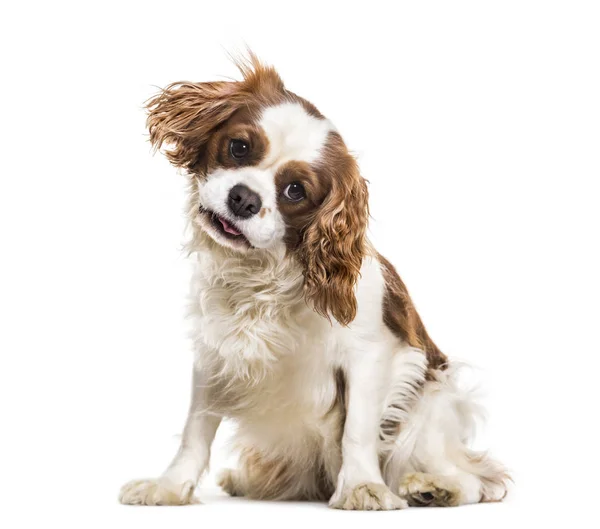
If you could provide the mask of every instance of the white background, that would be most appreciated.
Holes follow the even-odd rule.
[[[21,2],[3,6],[0,18],[1,60],[0,275],[1,426],[0,515],[12,527],[53,522],[63,527],[230,527],[236,524],[287,527],[396,523],[400,526],[503,527],[587,519],[585,527],[597,523],[583,514],[597,503],[598,477],[599,258],[600,96],[600,20],[598,3],[573,1],[431,2],[176,2]],[[245,43],[278,68],[288,87],[311,101],[335,123],[359,159],[364,176],[370,180],[373,242],[398,267],[433,337],[445,352],[479,366],[491,420],[481,441],[512,469],[516,483],[505,503],[449,509],[418,509],[384,514],[335,512],[319,504],[277,504],[229,499],[212,489],[210,476],[198,492],[205,505],[180,508],[131,508],[117,504],[118,487],[131,478],[157,476],[174,454],[188,404],[191,356],[183,313],[189,269],[180,247],[184,237],[184,179],[160,156],[152,157],[145,137],[143,103],[158,87],[177,80],[205,81],[236,75],[224,52],[243,48]],[[225,429],[216,445],[213,470],[223,462]]]

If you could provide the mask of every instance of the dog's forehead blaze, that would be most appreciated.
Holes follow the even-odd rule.
[[[206,169],[211,170],[219,167],[232,168],[240,167],[239,163],[231,159],[228,149],[230,139],[240,139],[249,142],[251,146],[250,156],[242,165],[276,170],[280,166],[290,161],[299,161],[309,163],[318,161],[327,142],[329,132],[335,130],[330,121],[326,119],[309,103],[294,96],[296,99],[268,106],[248,105],[237,111],[231,118],[215,131],[208,143],[206,150]]]
[[[312,163],[318,160],[325,145],[329,134],[333,127],[329,121],[320,116],[319,117],[307,112],[305,106],[298,102],[288,102],[273,106],[267,107],[262,111],[259,121],[260,128],[266,135],[269,145],[265,158],[261,161],[261,165],[268,167],[274,165],[280,165],[289,161],[294,161]]]

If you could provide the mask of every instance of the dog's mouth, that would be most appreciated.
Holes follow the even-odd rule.
[[[218,229],[226,234],[236,237],[243,235],[234,225],[225,219],[215,214],[213,214],[211,219],[213,223]]]
[[[211,227],[220,235],[229,241],[235,241],[239,244],[249,247],[251,246],[250,242],[238,227],[231,221],[217,214],[216,213],[200,207],[200,213],[205,216]]]

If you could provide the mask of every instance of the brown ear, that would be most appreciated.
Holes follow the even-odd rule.
[[[165,142],[173,147],[165,153],[170,162],[177,167],[190,168],[198,159],[213,130],[230,117],[238,108],[236,96],[239,92],[238,83],[230,82],[182,83],[171,84],[146,104],[148,112],[147,125],[150,135],[150,142],[158,150]]]
[[[366,232],[368,217],[368,193],[366,182],[360,174],[355,159],[345,152],[343,156],[334,156],[336,163],[330,168],[332,188],[313,220],[306,230],[299,249],[304,268],[305,281],[304,285],[306,299],[313,303],[315,310],[329,319],[331,314],[341,325],[348,325],[356,317],[357,305],[354,290],[366,251]]]
[[[148,111],[147,125],[152,145],[158,150],[164,143],[170,144],[172,149],[164,152],[174,166],[192,169],[202,155],[204,147],[213,131],[232,116],[237,110],[253,101],[260,102],[273,102],[281,100],[285,89],[279,76],[273,68],[263,64],[249,49],[247,58],[233,59],[244,78],[240,81],[227,81],[196,83],[183,82],[173,83],[147,102],[146,107]]]

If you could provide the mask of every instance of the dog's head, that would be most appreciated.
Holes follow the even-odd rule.
[[[368,215],[366,184],[339,134],[328,120],[310,103],[287,90],[276,71],[262,64],[251,54],[250,61],[239,64],[244,80],[237,82],[177,83],[168,87],[148,103],[148,127],[152,144],[158,148],[164,143],[172,145],[165,154],[175,166],[185,169],[192,179],[194,201],[192,222],[218,243],[239,252],[272,250],[284,247],[303,266],[305,294],[316,310],[327,317],[331,315],[342,324],[348,324],[356,315],[354,288],[365,252],[365,237]]]

